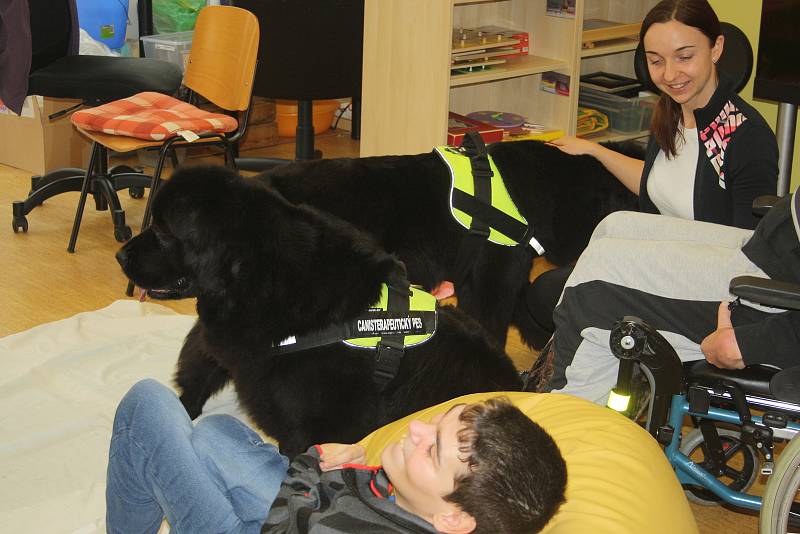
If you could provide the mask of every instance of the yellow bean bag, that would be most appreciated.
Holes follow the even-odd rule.
[[[409,421],[413,419],[427,420],[457,403],[472,403],[503,394],[546,430],[556,441],[566,462],[568,473],[566,501],[542,532],[550,534],[573,534],[585,532],[595,534],[647,534],[689,534],[698,532],[692,512],[674,473],[659,445],[647,432],[626,418],[608,409],[569,395],[510,392],[506,393],[484,393],[467,395],[421,411],[376,430],[361,441],[367,450],[367,464],[378,465],[383,448],[405,435]]]

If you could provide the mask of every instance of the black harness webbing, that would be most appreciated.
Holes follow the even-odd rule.
[[[387,288],[386,310],[370,310],[363,315],[341,324],[335,324],[318,331],[300,336],[293,336],[270,348],[270,354],[286,354],[360,338],[380,338],[377,344],[374,348],[376,352],[373,379],[382,390],[395,377],[400,367],[405,350],[405,336],[429,334],[435,331],[437,322],[436,311],[410,310],[411,291],[410,284],[405,275],[393,272],[386,284]],[[394,326],[398,324],[409,324],[408,318],[412,316],[419,319],[410,326]],[[374,328],[373,324],[392,324],[391,328]],[[371,328],[364,328],[365,323],[369,324]]]
[[[458,189],[453,188],[452,202],[454,207],[472,216],[472,220],[466,238],[462,240],[457,253],[455,268],[455,288],[463,287],[470,278],[475,264],[474,259],[479,256],[480,248],[485,244],[489,234],[489,227],[494,228],[525,247],[533,237],[533,225],[525,225],[498,209],[492,206],[491,189],[491,181],[493,174],[489,163],[487,147],[477,132],[467,132],[461,146],[465,154],[470,160],[474,185],[474,197]],[[535,257],[537,253],[531,249]]]
[[[404,341],[404,335],[398,334],[383,335],[377,346],[377,351],[373,373],[373,379],[382,390],[396,375],[405,352]],[[411,294],[408,280],[404,278],[400,279],[395,279],[388,282],[387,312],[394,315],[407,314],[410,308],[410,298]]]

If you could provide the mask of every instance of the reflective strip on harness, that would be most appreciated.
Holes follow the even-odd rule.
[[[448,166],[451,176],[450,210],[457,222],[467,229],[471,228],[473,216],[489,225],[489,241],[498,245],[515,246],[526,241],[532,237],[527,235],[528,223],[518,210],[510,195],[492,158],[487,155],[492,176],[490,197],[491,205],[486,204],[475,198],[475,185],[470,158],[457,148],[445,146],[435,148],[436,152]],[[536,249],[541,249],[541,245],[534,238],[530,244]]]

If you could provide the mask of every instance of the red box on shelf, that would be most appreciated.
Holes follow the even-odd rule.
[[[519,41],[517,44],[510,46],[518,51],[516,53],[503,56],[508,58],[520,56],[527,56],[529,53],[529,33],[525,31],[505,28],[497,26],[483,26],[477,29],[489,34],[500,35],[507,39],[515,39]]]
[[[460,146],[466,133],[470,131],[477,131],[481,136],[485,144],[502,141],[504,133],[504,129],[474,120],[458,114],[450,112],[449,117],[447,144],[456,147]]]

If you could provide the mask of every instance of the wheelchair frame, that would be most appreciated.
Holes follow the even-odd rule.
[[[752,445],[764,459],[762,474],[768,475],[772,472],[774,439],[790,440],[800,432],[800,404],[785,401],[746,391],[737,379],[742,377],[742,371],[714,370],[715,379],[709,384],[697,377],[684,377],[684,367],[677,354],[662,335],[639,318],[627,316],[617,322],[611,330],[610,347],[620,363],[617,385],[608,403],[613,409],[614,399],[631,395],[630,380],[637,363],[650,382],[651,396],[645,428],[665,447],[665,453],[680,482],[701,487],[723,501],[734,506],[757,511],[762,508],[762,498],[733,489],[716,478],[724,472],[723,448],[714,423],[725,423],[739,427],[742,445]],[[680,450],[683,421],[687,415],[697,420],[704,439],[706,461],[701,465]],[[800,521],[800,508],[791,507],[790,519]],[[750,407],[765,411],[763,415],[751,416]],[[627,406],[621,411],[627,414]]]

